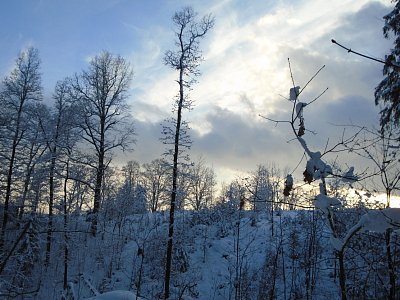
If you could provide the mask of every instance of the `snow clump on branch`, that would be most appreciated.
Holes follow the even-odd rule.
[[[353,183],[357,181],[358,181],[359,177],[354,174],[354,166],[350,167],[348,171],[344,174],[343,174],[342,178],[343,182]]]
[[[306,168],[306,169],[303,174],[304,176],[304,181],[310,183],[314,180],[321,179],[322,177],[326,177],[330,174],[332,174],[332,167],[324,162],[321,158],[322,154],[318,151],[316,152],[310,152],[310,156],[311,158],[307,161]]]
[[[317,195],[314,201],[314,203],[315,207],[327,214],[329,209],[332,207],[334,207],[341,206],[341,202],[336,198],[332,197],[329,197],[323,194],[318,194],[320,195]]]

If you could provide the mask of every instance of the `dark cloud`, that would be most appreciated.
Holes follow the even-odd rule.
[[[300,97],[300,101],[309,102],[319,95],[326,87],[330,88],[322,97],[305,109],[305,116],[310,130],[316,131],[319,135],[314,139],[323,140],[335,133],[338,128],[330,124],[353,124],[371,127],[378,126],[379,110],[374,103],[374,90],[382,78],[382,64],[351,54],[331,43],[331,37],[355,49],[368,54],[375,53],[375,56],[381,57],[390,47],[390,41],[385,40],[382,35],[382,17],[389,12],[389,8],[377,2],[372,2],[362,7],[356,14],[350,14],[339,20],[337,26],[316,40],[308,48],[285,49],[291,61],[293,74],[296,84],[303,87],[319,68],[325,65],[325,67],[307,87]],[[287,111],[279,111],[273,118],[284,119]]]
[[[193,143],[190,153],[191,158],[194,160],[201,156],[206,160],[208,164],[217,168],[224,168],[244,172],[254,170],[258,164],[263,164],[267,165],[273,163],[281,167],[291,167],[297,163],[302,154],[301,148],[295,143],[286,143],[292,138],[288,126],[280,126],[276,127],[272,122],[264,121],[259,116],[253,116],[260,119],[258,123],[244,118],[244,117],[226,109],[215,107],[207,116],[206,119],[212,126],[212,131],[204,135],[200,135],[195,130],[191,130],[190,133]],[[147,122],[136,121],[137,143],[134,152],[121,156],[120,160],[136,160],[142,163],[150,161],[161,156],[165,149],[165,145],[163,145],[159,139],[161,135],[161,125]],[[217,178],[222,182],[225,178]]]
[[[161,156],[164,151],[165,147],[160,140],[161,134],[161,125],[158,123],[144,122],[136,120],[135,124],[137,143],[134,152],[129,154],[129,160],[135,160],[141,163],[149,162],[154,159],[161,157]]]
[[[347,16],[342,19],[338,20],[338,26],[331,32],[327,33],[327,36],[353,48],[351,49],[362,51],[363,53],[377,57],[381,57],[386,53],[391,42],[383,39],[382,28],[384,24],[383,16],[390,12],[391,8],[384,5],[378,2],[369,2],[356,13]],[[314,42],[313,46],[317,47],[319,45],[320,47],[329,48],[330,39],[324,43],[323,39],[319,39]],[[346,51],[335,46],[335,53],[338,58],[347,56]]]
[[[155,121],[164,119],[168,116],[166,111],[162,109],[157,105],[150,103],[136,100],[132,102],[131,107],[132,113],[135,118],[143,121],[150,122],[154,123]]]
[[[317,92],[318,88],[322,91],[327,86],[336,93],[332,97],[354,94],[373,97],[373,92],[375,87],[381,79],[382,75],[382,65],[378,63],[347,52],[331,42],[333,38],[339,42],[353,49],[371,56],[383,58],[390,48],[392,42],[383,38],[382,31],[383,21],[382,17],[390,11],[389,8],[377,2],[371,2],[360,9],[357,13],[348,15],[338,20],[337,25],[330,31],[315,40],[306,48],[293,48],[283,50],[291,60],[293,68],[295,80],[300,85],[304,85],[308,80],[321,66],[326,65],[326,67],[313,82],[308,89],[308,91]]]
[[[254,118],[259,118],[259,121],[254,122],[254,119],[247,119],[240,115],[226,109],[215,107],[214,111],[207,116],[207,120],[212,126],[213,130],[209,133],[202,136],[194,136],[193,152],[204,155],[212,164],[235,170],[245,171],[249,171],[253,169],[259,164],[266,164],[274,162],[281,167],[290,166],[288,157],[292,154],[298,152],[296,148],[286,142],[291,138],[287,127],[276,127],[272,122],[264,121],[259,116],[255,115]]]

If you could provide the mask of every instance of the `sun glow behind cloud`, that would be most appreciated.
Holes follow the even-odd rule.
[[[310,1],[308,2],[298,2],[294,5],[282,3],[273,9],[257,17],[246,20],[240,19],[240,12],[228,14],[226,17],[217,15],[217,25],[208,41],[208,46],[204,54],[206,60],[202,66],[204,78],[200,78],[200,83],[196,86],[193,94],[196,101],[202,104],[209,103],[232,111],[241,115],[245,114],[253,120],[257,120],[254,113],[272,114],[282,107],[282,100],[278,95],[286,95],[291,83],[287,66],[286,59],[294,49],[306,49],[318,56],[317,49],[307,48],[316,40],[339,25],[342,18],[360,9],[368,1],[340,1],[328,4],[324,1]],[[248,103],[242,99],[249,99]],[[252,105],[248,105],[249,101]]]
[[[38,47],[43,55],[43,70],[45,86],[51,89],[55,81],[86,68],[85,58],[104,49],[126,57],[132,64],[135,74],[129,101],[137,126],[137,150],[129,157],[144,163],[156,158],[165,150],[159,140],[162,121],[171,115],[172,101],[177,92],[176,73],[162,64],[165,51],[173,47],[172,14],[183,6],[191,4],[200,15],[211,13],[216,17],[216,25],[201,43],[205,60],[200,67],[202,74],[190,95],[195,103],[194,110],[184,116],[191,124],[194,143],[191,154],[194,160],[201,155],[214,166],[223,181],[235,174],[255,169],[256,165],[274,162],[282,168],[295,166],[303,153],[296,143],[287,143],[292,137],[287,128],[266,122],[259,114],[279,119],[286,119],[291,108],[289,103],[279,95],[287,96],[291,83],[286,58],[291,58],[295,82],[302,86],[324,63],[327,67],[307,89],[303,96],[305,100],[313,98],[329,85],[329,91],[307,111],[308,125],[318,132],[317,136],[306,136],[316,148],[324,145],[328,136],[334,136],[336,130],[326,124],[350,120],[371,124],[377,120],[377,113],[373,101],[373,91],[381,76],[381,66],[352,56],[331,44],[331,38],[348,42],[350,46],[382,57],[390,47],[390,43],[383,40],[381,29],[383,24],[382,17],[393,4],[389,1],[346,0],[334,1],[258,1],[245,2],[237,0],[213,1],[195,1],[184,0],[144,2],[138,1],[97,1],[94,11],[90,0],[82,4],[64,2],[60,9],[50,0],[41,1],[32,14],[25,15],[32,5],[18,0],[21,8],[15,6],[13,12],[23,14],[15,16],[15,20],[25,18],[25,23],[13,24],[13,20],[5,19],[10,25],[0,41],[9,48],[2,50],[9,63],[28,42]],[[9,65],[2,62],[0,71],[5,74]],[[44,24],[54,24],[44,29]],[[365,115],[357,115],[362,110]]]
[[[280,166],[283,162],[272,146],[265,150],[261,140],[270,138],[272,132],[281,131],[275,138],[281,138],[283,145],[291,136],[281,132],[286,128],[275,129],[257,115],[263,115],[281,117],[290,113],[291,106],[281,96],[288,96],[291,80],[286,59],[291,56],[296,83],[304,84],[322,64],[328,64],[321,81],[307,89],[304,97],[316,97],[328,84],[330,89],[325,98],[330,103],[351,95],[362,95],[368,97],[373,108],[373,83],[359,76],[360,72],[371,72],[368,63],[359,63],[331,45],[329,32],[335,33],[349,22],[346,20],[368,5],[370,1],[337,1],[330,3],[323,1],[279,1],[268,8],[263,1],[254,1],[251,8],[244,8],[236,1],[226,1],[218,6],[213,13],[216,18],[216,25],[202,43],[203,52],[205,60],[200,67],[202,74],[190,95],[195,101],[195,109],[186,115],[191,125],[195,137],[193,156],[202,155],[227,177],[254,168],[257,164],[276,159]],[[172,99],[176,93],[175,72],[158,66],[157,73],[151,73],[144,81],[138,73],[137,92],[132,103],[146,103],[146,105],[134,105],[134,114],[139,121],[157,123],[170,114]],[[227,130],[235,130],[232,126],[241,126],[258,131],[263,125],[267,134],[255,136],[253,144],[252,158],[240,156],[235,161],[229,158],[231,153],[237,153],[235,149],[245,140],[238,134],[229,137],[229,133],[222,136],[224,130],[212,115],[219,110],[231,118],[232,125],[226,124]],[[150,61],[145,68],[138,58],[139,70],[145,75],[148,71],[161,64],[163,52],[152,39],[152,47],[158,49],[154,52],[150,51]],[[381,22],[376,20],[383,16],[378,14],[368,22],[376,21],[376,36],[383,40],[381,33]],[[341,80],[337,72],[341,72],[353,81]],[[283,159],[288,166],[298,163],[287,159]],[[165,30],[163,38],[167,35],[172,39],[174,34]],[[199,9],[200,13],[208,13],[204,5]],[[343,38],[353,33],[342,32]],[[217,151],[211,145],[224,148]],[[268,143],[278,145],[276,141],[269,140]],[[217,155],[225,155],[224,159],[219,159]],[[290,145],[286,148],[296,148],[297,145]],[[237,144],[229,139],[237,139]],[[219,135],[219,144],[215,141]],[[289,151],[302,152],[298,149]],[[138,52],[139,57],[145,54]],[[380,70],[376,67],[376,75]]]

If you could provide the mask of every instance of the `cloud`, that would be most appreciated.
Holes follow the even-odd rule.
[[[147,122],[153,124],[159,123],[170,115],[158,105],[154,104],[154,102],[145,102],[138,100],[137,100],[132,103],[131,107],[132,111],[132,114],[135,119],[140,122]]]
[[[213,129],[208,133],[200,136],[195,133],[193,135],[193,144],[192,151],[195,156],[201,155],[210,163],[231,172],[244,172],[253,170],[259,164],[266,164],[274,162],[280,162],[279,166],[286,167],[286,163],[290,161],[289,157],[298,157],[290,154],[299,153],[296,148],[286,142],[291,138],[289,130],[286,133],[285,128],[277,128],[272,124],[265,122],[254,122],[250,119],[244,116],[223,108],[215,107],[213,111],[205,117]]]
[[[354,22],[358,27],[359,36],[363,34],[372,40],[376,36],[381,37],[381,21],[374,17],[367,17],[374,11],[375,15],[384,14],[386,7],[380,3],[363,6],[367,1],[345,1],[331,3],[327,5],[326,1],[298,1],[293,4],[289,2],[281,2],[267,11],[260,9],[259,15],[246,19],[237,11],[227,10],[226,14],[217,17],[216,27],[211,31],[205,53],[206,60],[201,66],[204,75],[194,90],[193,97],[201,105],[208,103],[253,117],[255,111],[265,114],[272,114],[284,109],[281,95],[287,95],[291,82],[287,65],[287,58],[291,57],[293,65],[301,65],[295,75],[303,85],[320,66],[326,64],[330,76],[324,75],[323,79],[329,79],[325,83],[337,97],[343,96],[343,92],[332,87],[332,77],[342,75],[341,73],[349,72],[352,78],[359,77],[360,89],[364,96],[370,92],[371,68],[356,66],[357,61],[345,61],[347,66],[340,65],[340,58],[335,47],[331,44],[332,32],[345,32],[348,25]],[[348,79],[346,90],[353,88],[352,81]],[[242,94],[252,103],[243,101]],[[363,22],[368,22],[368,26],[363,26]],[[256,1],[255,7],[261,4]]]
[[[124,157],[121,158],[121,160],[128,158],[128,160],[135,160],[141,163],[149,162],[154,159],[161,157],[162,153],[164,152],[165,146],[161,143],[160,139],[161,135],[161,127],[159,123],[144,122],[136,120],[135,123],[135,127],[137,142],[133,153],[129,153]]]
[[[330,144],[340,141],[343,128],[332,124],[351,124],[377,126],[378,110],[375,106],[373,96],[374,88],[381,79],[381,65],[354,57],[336,48],[330,41],[333,36],[351,42],[355,46],[380,56],[388,47],[389,43],[383,39],[381,31],[382,22],[380,18],[388,12],[388,7],[380,3],[343,3],[320,10],[327,2],[308,2],[303,6],[290,9],[278,8],[271,14],[267,15],[242,27],[235,28],[234,19],[231,15],[226,24],[216,35],[211,43],[209,51],[216,51],[209,55],[205,68],[207,73],[206,78],[201,80],[197,94],[200,103],[205,98],[210,104],[207,116],[201,119],[209,124],[210,132],[196,139],[194,148],[207,153],[218,166],[227,169],[245,170],[271,159],[281,167],[296,165],[301,156],[301,148],[295,142],[285,143],[291,139],[290,129],[281,124],[273,133],[272,124],[266,124],[261,118],[257,117],[258,113],[280,120],[288,120],[291,108],[290,103],[278,95],[288,95],[291,82],[286,58],[290,56],[296,82],[303,86],[322,65],[327,66],[303,93],[302,99],[309,102],[327,87],[329,91],[306,111],[309,129],[315,131],[317,135],[308,134],[307,138],[315,151],[323,149],[330,137]]]
[[[281,96],[287,96],[292,84],[286,58],[291,58],[293,74],[297,84],[303,86],[321,66],[326,65],[325,69],[310,84],[301,96],[302,101],[308,102],[329,86],[328,92],[305,110],[306,127],[318,134],[307,133],[306,137],[313,150],[323,150],[329,137],[332,144],[341,139],[342,128],[332,124],[349,124],[366,125],[377,124],[379,110],[374,106],[373,95],[374,88],[381,78],[381,66],[349,55],[331,43],[332,37],[381,56],[389,43],[382,38],[380,18],[389,10],[383,3],[363,1],[342,1],[338,2],[314,1],[283,2],[269,7],[256,1],[251,14],[249,9],[239,13],[240,2],[226,1],[216,12],[216,26],[203,42],[205,60],[200,67],[203,75],[191,93],[196,105],[193,111],[184,113],[184,118],[191,122],[193,145],[190,153],[193,159],[202,155],[208,163],[214,166],[222,182],[236,174],[252,170],[259,164],[275,163],[281,168],[296,166],[304,152],[294,139],[290,127],[286,123],[275,124],[259,117],[259,113],[278,120],[289,120],[292,104]],[[175,81],[177,74],[171,70],[148,76],[147,82],[139,81],[137,87],[140,91],[137,102],[133,105],[139,121],[137,157],[145,161],[153,155],[159,156],[165,149],[159,141],[161,128],[158,123],[170,114],[173,96],[177,90]],[[162,52],[149,41],[151,61]]]
[[[275,161],[281,168],[295,166],[303,153],[295,141],[289,142],[293,137],[287,124],[276,125],[261,118],[259,114],[281,120],[287,120],[291,111],[290,103],[281,96],[287,97],[292,84],[287,62],[290,56],[295,82],[302,87],[323,64],[327,66],[310,84],[301,96],[302,101],[310,101],[327,87],[327,93],[305,110],[307,129],[317,131],[317,136],[307,132],[307,140],[315,150],[325,146],[327,137],[340,137],[341,129],[330,124],[354,122],[362,126],[377,122],[378,118],[373,96],[374,88],[382,78],[380,65],[348,53],[330,42],[332,38],[354,49],[372,56],[383,57],[392,44],[382,37],[383,17],[394,4],[389,1],[349,0],[333,1],[319,0],[273,1],[255,0],[249,5],[240,0],[206,1],[175,0],[166,2],[127,2],[123,1],[103,2],[93,11],[91,1],[80,6],[65,4],[61,7],[44,0],[40,8],[54,13],[45,15],[39,11],[27,16],[29,22],[9,24],[2,40],[13,49],[30,40],[35,42],[43,55],[44,84],[52,89],[52,82],[85,68],[83,57],[102,50],[100,46],[126,57],[132,64],[135,74],[129,99],[136,122],[137,140],[136,151],[125,158],[146,162],[159,157],[165,150],[159,139],[161,130],[160,123],[171,114],[173,100],[178,91],[177,72],[162,64],[165,51],[174,47],[174,36],[171,15],[185,5],[192,5],[199,15],[211,13],[216,17],[215,26],[201,43],[205,60],[199,67],[202,74],[190,95],[195,104],[194,111],[184,113],[184,118],[191,122],[193,143],[192,158],[202,154],[217,170],[221,177],[227,178],[229,174],[251,170],[258,164]],[[4,58],[0,70],[8,69],[4,61],[13,61],[19,51],[15,51],[10,60]],[[22,40],[12,42],[10,37],[18,37],[18,33],[10,33],[15,29],[22,33]],[[48,30],[43,30],[44,24],[50,26]]]

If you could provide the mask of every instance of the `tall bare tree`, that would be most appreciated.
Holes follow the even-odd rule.
[[[94,190],[94,200],[92,226],[91,231],[94,236],[97,230],[98,214],[100,207],[104,173],[106,166],[106,155],[111,153],[114,149],[119,148],[123,150],[130,150],[134,142],[134,134],[133,125],[129,118],[128,107],[126,100],[128,96],[128,90],[132,79],[133,73],[129,64],[125,59],[120,56],[115,56],[108,52],[103,52],[97,55],[90,61],[88,70],[84,71],[80,74],[76,74],[72,80],[72,86],[74,94],[74,98],[78,101],[80,116],[79,125],[82,131],[82,138],[93,150],[96,162],[92,165],[96,172],[96,180]]]
[[[21,53],[17,59],[15,66],[8,77],[3,80],[3,86],[0,99],[4,120],[7,120],[2,129],[2,138],[10,138],[5,156],[8,162],[8,166],[6,180],[6,190],[4,202],[3,219],[0,237],[0,249],[3,245],[5,232],[9,219],[9,207],[12,189],[12,182],[17,149],[27,129],[25,125],[27,108],[30,102],[42,99],[42,91],[39,53],[37,49],[33,48],[29,48]]]
[[[199,64],[202,60],[202,56],[199,46],[199,42],[214,25],[214,18],[210,15],[204,16],[201,20],[197,20],[197,15],[191,7],[186,7],[175,13],[172,19],[175,26],[175,44],[177,49],[167,51],[164,58],[165,64],[173,69],[178,71],[178,78],[179,92],[175,100],[174,112],[176,113],[176,119],[173,119],[174,126],[165,132],[170,138],[170,143],[173,148],[171,152],[173,157],[172,176],[172,182],[169,223],[169,227],[165,273],[164,294],[165,299],[170,298],[170,289],[171,267],[173,244],[175,203],[177,194],[178,164],[178,159],[182,149],[179,148],[187,142],[184,137],[185,123],[182,119],[182,113],[183,109],[190,109],[192,104],[187,94],[187,92],[195,82],[195,78],[200,75],[198,68]]]

